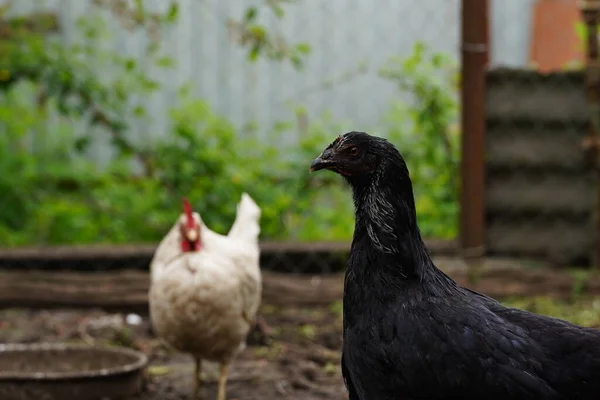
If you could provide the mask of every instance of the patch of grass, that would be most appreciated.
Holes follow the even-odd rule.
[[[300,335],[308,339],[314,339],[315,335],[316,335],[315,329],[316,329],[314,325],[310,324],[305,324],[300,327],[299,330]]]
[[[150,366],[146,369],[146,373],[147,375],[152,377],[164,375],[169,374],[172,372],[172,368],[168,367],[169,366],[157,365],[153,365],[155,366]]]
[[[265,346],[257,347],[253,350],[255,357],[261,358],[269,360],[275,360],[282,354],[284,350],[281,343],[276,342],[269,346]]]
[[[505,299],[501,302],[506,306],[520,309],[565,320],[583,326],[596,328],[600,328],[600,297],[576,296],[571,301],[561,300],[545,296],[537,297],[518,297]],[[342,316],[342,304],[340,300],[329,305],[330,311]]]
[[[329,306],[329,310],[333,313],[339,317],[341,317],[343,314],[343,304],[341,300],[340,301],[336,301]]]
[[[587,282],[589,281],[591,273],[589,270],[575,269],[569,270],[569,271],[574,280],[573,288],[572,289],[572,294],[573,298],[577,298],[583,295],[587,286]]]
[[[578,297],[571,301],[567,301],[555,299],[548,297],[537,297],[515,298],[507,299],[501,302],[507,306],[517,308],[536,313],[562,319],[582,326],[600,328],[600,297]]]

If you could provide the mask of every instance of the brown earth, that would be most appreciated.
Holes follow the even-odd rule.
[[[329,399],[345,399],[345,391],[339,369],[339,349],[341,345],[341,323],[340,308],[335,304],[330,307],[292,308],[281,309],[268,305],[262,306],[261,315],[266,325],[265,331],[257,328],[249,338],[247,348],[231,366],[229,376],[228,399]],[[192,399],[193,383],[193,363],[191,357],[170,350],[152,335],[148,320],[145,316],[140,325],[129,325],[123,321],[124,314],[111,314],[98,310],[55,309],[51,310],[7,309],[0,311],[0,342],[79,342],[116,344],[133,348],[146,352],[150,360],[143,392],[130,400],[177,400]],[[206,400],[216,398],[217,364],[204,363]]]
[[[193,363],[190,357],[171,351],[153,336],[146,313],[147,274],[137,271],[102,273],[81,273],[32,271],[24,273],[2,271],[0,275],[0,329],[0,343],[59,341],[115,344],[135,348],[147,353],[150,360],[143,391],[132,400],[175,400],[192,399],[193,383]],[[280,274],[264,271],[264,295],[260,315],[264,324],[249,337],[248,346],[230,368],[228,400],[277,399],[307,400],[320,399],[346,399],[346,395],[339,368],[341,340],[341,302],[343,277],[339,274],[311,275]],[[460,283],[496,297],[545,295],[564,299],[581,292],[596,295],[600,294],[600,280],[594,272],[588,272],[583,275],[540,268],[534,265],[517,265],[510,262],[490,261],[482,267],[478,284],[468,284],[466,271],[456,259],[437,259],[439,265]],[[216,398],[216,365],[205,364],[206,400]],[[123,318],[130,312],[138,312],[143,317],[139,325],[128,325]]]

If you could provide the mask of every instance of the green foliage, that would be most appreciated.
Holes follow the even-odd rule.
[[[350,125],[335,123],[328,114],[311,122],[301,107],[296,110],[296,123],[283,122],[273,127],[271,140],[259,142],[213,111],[207,102],[193,97],[182,87],[178,103],[169,110],[170,124],[169,132],[156,132],[151,136],[161,138],[148,143],[130,138],[129,122],[134,118],[150,118],[137,99],[151,94],[160,87],[134,59],[102,51],[98,42],[108,34],[101,20],[88,17],[79,24],[87,42],[69,47],[47,35],[32,31],[21,21],[12,21],[10,39],[0,39],[0,50],[9,57],[0,58],[0,153],[0,205],[0,245],[154,242],[162,238],[181,211],[181,197],[188,196],[209,227],[224,234],[232,223],[241,193],[247,191],[262,207],[262,238],[310,240],[348,240],[353,226],[352,204],[343,181],[333,174],[308,175],[308,164],[336,134],[349,129]],[[417,194],[420,221],[424,235],[449,236],[455,232],[456,197],[457,134],[449,129],[455,122],[456,101],[444,79],[430,79],[449,65],[440,55],[427,56],[423,47],[417,47],[412,57],[405,61],[393,60],[381,74],[414,96],[411,102],[398,102],[391,107],[385,135],[401,146],[410,163]],[[141,25],[153,32],[175,19],[179,10],[170,6],[166,17],[145,12],[142,1],[129,2],[126,9],[120,0],[95,0],[99,4],[110,9],[126,25]],[[290,59],[295,65],[308,51],[308,46],[279,54],[267,44],[254,54],[279,60]],[[163,68],[171,68],[172,60],[161,56],[158,46],[149,46],[147,61]],[[108,143],[110,152],[101,163],[93,159],[96,143]],[[300,141],[291,145],[281,144],[281,136],[296,132]],[[248,9],[245,28],[252,29],[258,10]],[[281,15],[280,0],[268,2],[274,13]],[[97,73],[110,64],[110,75]]]
[[[310,53],[311,47],[306,43],[301,43],[291,44],[280,36],[271,32],[263,25],[257,22],[260,14],[259,8],[251,5],[246,11],[242,20],[238,21],[230,19],[229,24],[230,31],[235,34],[238,43],[244,47],[248,48],[248,58],[252,63],[262,57],[278,61],[289,60],[295,68],[302,69],[305,56]],[[281,3],[289,3],[291,0],[266,0],[265,3],[273,15],[278,19],[282,19],[285,13]]]
[[[587,38],[587,27],[585,23],[581,21],[577,21],[574,26],[575,33],[578,39],[581,43],[582,45],[586,42]]]
[[[321,173],[312,176],[308,174],[308,165],[323,149],[326,144],[330,143],[334,135],[350,130],[350,124],[338,123],[334,122],[330,114],[324,113],[320,118],[305,126],[307,118],[305,112],[302,108],[297,108],[296,117],[300,137],[298,143],[286,150],[282,157],[288,157],[280,168],[289,171],[288,176],[296,189],[293,200],[297,210],[286,215],[286,233],[293,238],[306,241],[323,240],[331,241],[348,240],[351,236],[354,224],[353,213],[353,204],[349,199],[348,189],[341,178],[332,174]]]
[[[397,84],[400,90],[411,97],[407,100],[400,100],[393,104],[388,115],[387,137],[399,147],[407,161],[414,186],[416,205],[421,229],[426,236],[450,238],[457,234],[459,171],[459,150],[460,136],[458,126],[458,102],[457,95],[458,77],[456,65],[450,58],[442,54],[429,52],[422,43],[416,43],[411,55],[405,59],[393,58],[380,72],[381,76]]]
[[[308,179],[306,160],[318,153],[318,148],[329,139],[330,133],[313,128],[302,142],[301,150],[291,158],[285,149],[266,146],[249,139],[244,140],[228,121],[214,113],[204,101],[184,97],[182,104],[172,110],[173,130],[171,136],[154,144],[152,153],[146,157],[148,171],[142,176],[131,176],[125,158],[114,160],[106,170],[100,171],[81,153],[70,151],[77,142],[71,128],[63,127],[60,140],[44,146],[37,151],[24,150],[4,159],[7,164],[0,164],[3,178],[10,179],[1,186],[14,191],[13,196],[3,196],[0,208],[0,242],[7,245],[108,242],[117,243],[155,241],[160,239],[181,211],[181,196],[189,197],[208,225],[217,232],[226,233],[235,215],[235,207],[243,191],[247,191],[262,207],[262,237],[293,237],[310,240],[346,238],[351,230],[352,216],[350,208],[345,215],[346,229],[328,231],[327,226],[337,219],[342,198],[338,185],[336,201],[323,207],[314,207],[316,197],[329,193],[309,190],[309,185],[323,181]],[[56,135],[44,128],[42,116],[37,115],[29,127],[36,130],[35,138]],[[2,143],[7,146],[16,142]]]
[[[306,43],[291,43],[280,35],[276,34],[259,21],[262,9],[265,8],[280,21],[285,15],[284,4],[294,2],[290,0],[264,0],[265,7],[248,6],[241,18],[237,19],[229,17],[227,23],[231,35],[241,47],[248,49],[248,60],[253,62],[262,57],[277,61],[288,61],[296,68],[302,68],[305,57],[310,53],[311,47]],[[163,27],[176,21],[180,13],[178,0],[170,0],[165,13],[150,12],[146,6],[144,0],[136,0],[132,2],[127,0],[94,0],[95,4],[110,10],[115,17],[126,27],[131,28],[143,26],[153,39],[158,38]],[[157,40],[150,41],[149,51],[156,51]]]
[[[331,240],[347,238],[352,226],[351,208],[345,207],[348,212],[341,218],[339,205],[348,204],[347,195],[341,191],[341,183],[330,176],[323,179],[310,179],[306,162],[320,152],[324,143],[330,140],[333,125],[326,117],[319,123],[311,124],[295,146],[268,145],[277,142],[282,129],[290,131],[294,127],[286,123],[271,133],[274,139],[266,143],[252,138],[244,138],[228,121],[212,112],[208,104],[201,100],[189,98],[184,94],[182,105],[172,111],[173,125],[172,136],[154,146],[152,177],[157,180],[173,201],[171,209],[179,210],[180,197],[184,194],[195,200],[196,207],[210,227],[218,232],[226,233],[234,218],[236,205],[242,192],[248,192],[262,208],[261,226],[264,238],[291,238],[303,240]],[[322,193],[311,189],[314,184],[323,186]],[[347,223],[342,228],[336,229],[342,220]],[[324,202],[319,199],[327,195]]]
[[[35,102],[31,105],[40,109],[39,118],[50,118],[48,107],[53,108],[58,115],[70,118],[88,120],[91,126],[100,127],[108,134],[115,149],[121,153],[134,154],[134,147],[127,137],[128,126],[127,119],[133,114],[142,115],[143,111],[133,100],[131,93],[139,95],[147,95],[159,87],[157,83],[146,75],[133,58],[124,57],[99,49],[98,42],[107,35],[102,20],[92,17],[79,20],[79,27],[86,39],[85,44],[66,46],[51,35],[47,35],[32,31],[28,27],[20,18],[10,24],[13,28],[8,38],[0,39],[0,53],[5,54],[0,60],[0,76],[5,78],[0,80],[0,89],[7,93],[11,91],[13,85],[25,82],[33,84],[35,93],[29,95]],[[86,151],[93,140],[92,135],[97,131],[91,130],[75,139],[74,149],[81,152]],[[112,77],[104,76],[97,71],[105,71],[114,68],[122,73]],[[28,129],[20,130],[21,135],[31,133]],[[15,130],[6,128],[12,136]]]
[[[587,27],[585,23],[581,21],[577,21],[574,25],[575,34],[578,40],[578,47],[580,51],[584,53],[587,52],[587,39],[588,31]],[[571,61],[567,62],[564,68],[567,69],[580,69],[584,67],[583,62],[576,60]]]

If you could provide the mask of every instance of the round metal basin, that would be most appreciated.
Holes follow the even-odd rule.
[[[143,378],[143,370],[147,363],[146,354],[125,348],[114,348],[67,344],[39,343],[41,344],[0,344],[0,400],[78,400],[125,399],[140,391]]]

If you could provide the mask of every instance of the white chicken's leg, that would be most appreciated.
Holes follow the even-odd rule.
[[[242,313],[242,317],[245,321],[246,322],[252,327],[254,325],[255,321],[248,315],[246,311],[243,311]]]
[[[204,398],[203,397],[203,385],[201,373],[202,371],[202,361],[200,358],[196,358],[195,361],[196,365],[195,366],[195,383],[194,398],[199,400]]]
[[[218,389],[217,400],[226,400],[226,388],[229,362],[227,361],[228,362],[223,362],[220,367],[220,373],[218,383]]]

